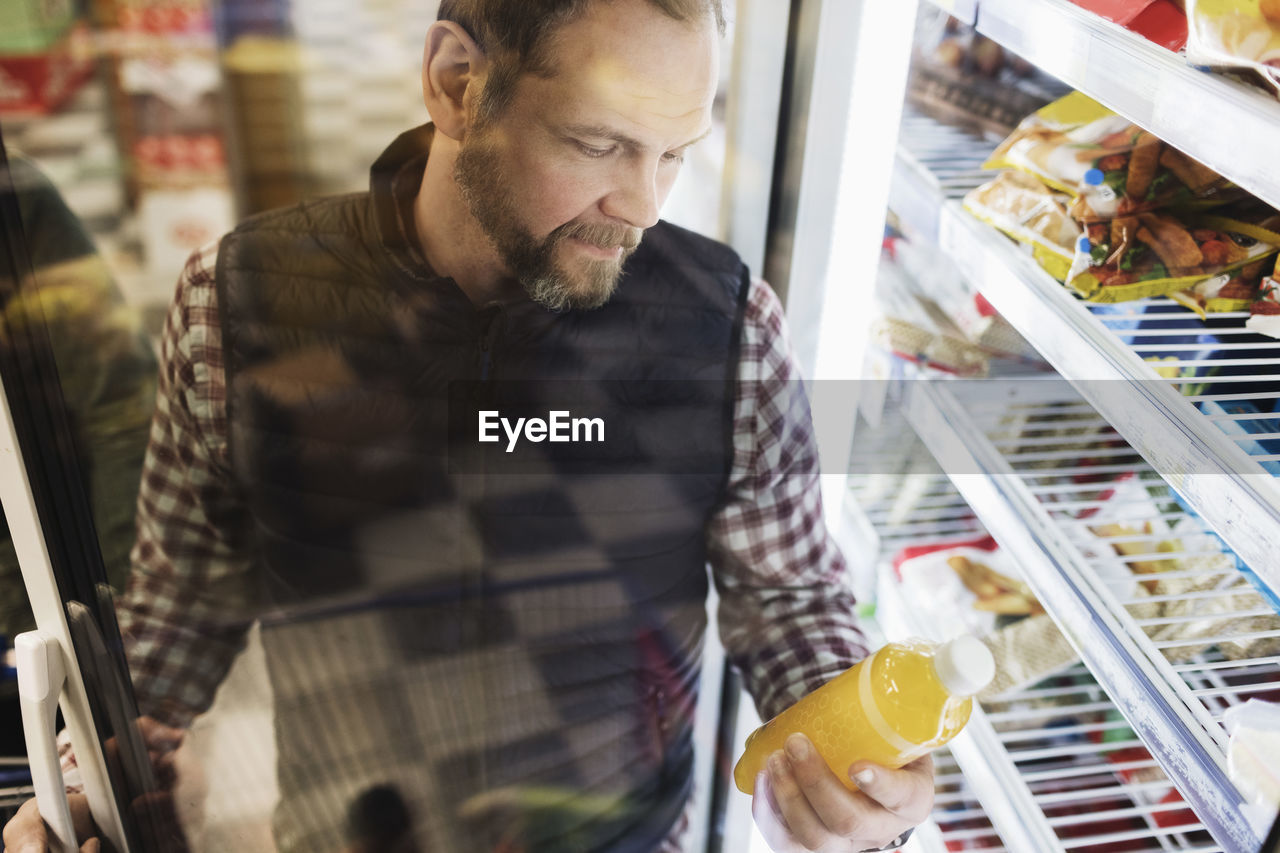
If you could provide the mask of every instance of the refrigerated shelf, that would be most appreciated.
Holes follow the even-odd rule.
[[[1199,517],[1183,508],[1162,478],[1106,421],[1064,383],[969,383],[918,380],[902,382],[901,397],[904,415],[985,525],[1025,571],[1027,581],[1090,669],[1224,850],[1254,853],[1262,839],[1243,810],[1244,800],[1226,774],[1226,733],[1221,720],[1225,708],[1251,697],[1275,699],[1280,666],[1280,615],[1264,593],[1243,575],[1234,556]],[[1169,569],[1175,560],[1177,569],[1147,576],[1136,572]],[[1123,522],[1132,529],[1103,529],[1103,525]],[[963,404],[951,388],[969,390]]]
[[[1270,415],[1280,399],[1280,343],[1245,330],[1243,314],[1219,314],[1209,323],[1165,298],[1117,305],[1085,304],[1045,272],[1015,243],[963,211],[959,198],[989,175],[978,169],[990,143],[974,133],[957,130],[912,113],[904,117],[889,207],[926,240],[934,235],[959,270],[1123,436],[1167,479],[1274,591],[1280,593],[1280,564],[1272,557],[1280,551],[1280,456],[1280,414]],[[1191,374],[1173,379],[1161,378],[1147,359],[1162,359],[1161,367]]]
[[[1266,92],[1243,85],[1221,74],[1206,73],[1188,65],[1184,57],[1063,0],[981,0],[977,13],[977,30],[1030,62],[1090,96],[1222,174],[1274,206],[1280,207],[1280,162],[1274,155],[1275,128],[1280,121],[1280,103]]]
[[[938,790],[932,824],[918,832],[920,845],[930,853],[953,849],[1060,851],[1098,848],[1109,843],[1125,845],[1119,849],[1222,851],[1172,791],[1174,785],[1117,716],[1116,708],[1080,663],[1066,672],[1036,685],[983,703],[963,735],[950,745],[971,794],[960,788],[948,754],[937,755]],[[900,548],[926,541],[972,540],[987,534],[967,503],[894,408],[885,413],[886,422],[873,427],[864,420],[857,427],[862,452],[850,474],[850,502],[862,512],[894,522],[881,527],[881,563],[878,620],[892,636],[932,636],[928,627],[903,599],[886,565]],[[939,519],[968,519],[964,531],[940,525]],[[963,804],[972,795],[981,803]]]

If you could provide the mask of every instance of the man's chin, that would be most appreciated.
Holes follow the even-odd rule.
[[[606,304],[616,291],[617,278],[607,283],[571,284],[560,277],[552,279],[540,278],[525,283],[525,288],[532,300],[544,307],[554,311],[579,310],[594,310]]]

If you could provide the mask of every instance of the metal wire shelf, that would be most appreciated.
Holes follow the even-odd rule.
[[[1011,849],[1099,849],[1093,845],[1119,845],[1114,849],[1187,850],[1237,849],[1218,845],[1174,791],[1174,785],[1086,668],[1078,664],[1066,673],[984,704],[980,720],[952,746],[979,790]],[[942,514],[961,520],[971,511],[960,493],[945,480],[941,466],[921,464],[915,439],[903,440],[900,413],[890,411],[878,429],[859,422],[862,468],[857,459],[850,475],[851,499],[870,515],[896,514],[899,526],[882,530],[882,557],[922,540],[918,532]],[[1131,484],[1151,496],[1142,500],[1145,509],[1174,499],[1159,478],[1144,479],[1145,462],[1135,460],[1131,473],[1098,480],[1095,467],[1045,468],[1043,461],[1017,461],[1016,447],[1010,454],[1010,472],[1033,488],[1057,522],[1075,528],[1097,522],[1099,506],[1125,496],[1110,487]],[[1212,742],[1222,743],[1221,711],[1272,684],[1280,655],[1230,660],[1211,644],[1216,637],[1200,637],[1196,649],[1179,664],[1166,660],[1165,677],[1179,683],[1184,703],[1200,708],[1204,727],[1216,730]],[[1117,437],[1106,422],[1075,400],[1048,407],[1038,402],[994,419],[987,432],[1010,446],[1010,436],[1070,426],[1070,435],[1058,440],[1079,444],[1082,423],[1096,445],[1111,446]],[[915,490],[923,505],[917,515],[903,509],[893,490],[894,476],[885,474],[886,440],[913,460],[911,476],[931,479],[928,488]],[[881,620],[892,633],[928,634],[891,585],[881,582]],[[1117,595],[1120,610],[1130,614],[1129,630],[1143,636],[1170,623],[1133,617],[1133,613],[1158,602],[1155,596],[1129,591]],[[1194,533],[1208,534],[1203,522],[1176,504],[1170,512],[1146,513],[1186,537]],[[1112,530],[1110,535],[1086,534],[1102,545],[1095,558],[1098,566],[1114,564],[1122,556],[1105,550],[1138,539]],[[981,823],[962,823],[953,849],[984,833]],[[1221,574],[1255,601],[1260,597],[1233,567]],[[1280,620],[1274,610],[1239,604],[1276,622],[1266,636],[1280,643]],[[1126,564],[1123,575],[1108,576],[1113,587],[1133,586],[1135,574]],[[983,535],[985,528],[970,517],[967,538]],[[1167,560],[1179,559],[1182,553],[1169,549],[1155,552]],[[1173,573],[1183,578],[1211,573],[1212,569]],[[939,800],[938,809],[954,808],[953,798]],[[1236,613],[1221,611],[1222,621],[1231,622]],[[1035,815],[1016,804],[1035,805]],[[941,828],[946,815],[934,814]],[[1213,600],[1210,594],[1190,601]]]
[[[889,206],[913,233],[935,241],[994,306],[1134,445],[1241,556],[1253,565],[1273,592],[1280,590],[1280,565],[1271,558],[1280,548],[1280,438],[1280,343],[1245,330],[1242,313],[1214,315],[1208,322],[1166,298],[1116,305],[1094,305],[1077,299],[1039,267],[1012,241],[965,213],[958,202],[965,192],[993,175],[980,169],[992,143],[976,132],[942,125],[927,117],[907,111],[903,120]]]

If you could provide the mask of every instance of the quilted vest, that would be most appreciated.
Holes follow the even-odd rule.
[[[263,640],[275,694],[280,800],[275,817],[277,842],[283,850],[330,850],[396,823],[419,851],[645,851],[653,848],[677,819],[691,791],[692,735],[707,596],[705,526],[724,497],[732,450],[733,395],[748,272],[730,249],[664,222],[647,231],[609,304],[594,311],[549,312],[529,300],[476,309],[453,281],[435,275],[416,252],[411,209],[431,131],[423,127],[402,135],[374,166],[370,192],[309,203],[249,219],[220,243],[217,271],[227,376],[230,462],[250,515],[263,579]],[[504,427],[522,417],[551,424],[512,441]],[[396,819],[368,817],[369,804],[388,803]]]

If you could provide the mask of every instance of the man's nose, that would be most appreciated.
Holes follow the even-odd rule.
[[[633,227],[647,229],[657,223],[664,194],[659,184],[659,172],[657,164],[641,161],[637,159],[620,165],[614,188],[602,201],[602,211],[607,215],[622,221]]]

